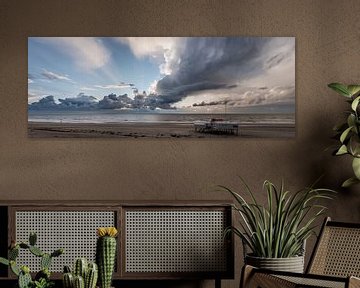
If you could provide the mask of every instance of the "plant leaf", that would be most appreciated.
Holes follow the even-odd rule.
[[[353,111],[357,111],[356,110],[360,100],[360,96],[356,97],[352,102],[351,107]]]
[[[354,157],[352,164],[352,166],[354,173],[356,177],[356,178],[360,180],[360,158]]]
[[[347,149],[346,145],[342,145],[338,150],[335,155],[343,155],[348,153],[348,149]]]
[[[349,85],[348,84],[347,89],[351,96],[353,96],[360,92],[360,85]]]
[[[347,188],[353,185],[358,184],[360,183],[360,180],[355,177],[353,177],[348,179],[342,183],[342,187]]]
[[[360,180],[355,177],[352,177],[348,179],[344,181],[344,182],[341,186],[341,187],[348,188],[353,185],[358,184],[360,183]]]
[[[351,97],[350,91],[349,93],[347,86],[340,83],[330,83],[332,84],[328,84],[328,87],[332,89],[341,95],[349,98]]]
[[[352,126],[356,128],[356,117],[354,113],[350,113],[347,119],[347,123],[349,127]]]
[[[351,130],[352,130],[353,126],[348,127],[345,131],[344,130],[340,137],[340,139],[341,143],[345,143],[343,142],[347,139],[346,138]]]
[[[5,265],[9,265],[9,260],[5,258],[1,257],[0,258],[0,263]]]

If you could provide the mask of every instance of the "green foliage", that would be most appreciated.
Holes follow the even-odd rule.
[[[51,282],[44,278],[42,278],[38,280],[33,282],[32,287],[33,288],[50,288],[54,286],[54,282]]]
[[[63,253],[63,249],[59,249],[50,254],[43,252],[39,247],[35,246],[37,237],[35,233],[30,233],[29,240],[29,244],[22,242],[18,243],[12,242],[8,252],[8,260],[0,256],[0,264],[3,264],[9,266],[14,274],[18,277],[18,284],[19,288],[48,288],[53,286],[53,282],[50,279],[50,273],[49,268],[53,257],[59,256]],[[35,277],[35,280],[33,281],[30,274],[30,270],[28,266],[19,266],[16,262],[20,249],[28,250],[29,252],[38,257],[41,257],[41,271],[38,272]]]
[[[243,179],[241,179],[245,187],[246,192],[250,197],[252,201],[246,201],[244,197],[230,189],[220,185],[221,189],[230,193],[237,202],[232,206],[240,215],[239,228],[233,226],[226,229],[225,235],[231,232],[241,238],[244,244],[248,246],[252,252],[253,256],[271,258],[286,258],[301,255],[303,245],[305,240],[309,238],[314,232],[316,219],[325,212],[326,207],[318,204],[318,200],[327,199],[332,199],[331,195],[334,191],[326,189],[305,188],[295,193],[290,193],[290,191],[285,191],[283,183],[279,189],[269,181],[264,181],[264,188],[267,194],[267,205],[264,206],[258,203],[252,191],[246,184]]]
[[[21,271],[18,277],[18,284],[19,288],[28,288],[30,287],[32,283],[32,279],[29,273],[29,271]]]
[[[342,187],[348,187],[352,185],[360,183],[360,164],[358,159],[360,159],[360,109],[359,105],[360,101],[360,85],[346,85],[339,83],[332,83],[327,86],[348,99],[345,100],[350,104],[350,108],[347,112],[347,117],[346,122],[336,126],[334,129],[338,135],[339,141],[339,146],[333,154],[337,156],[350,154],[353,158],[353,162],[352,166],[355,177],[352,177],[343,182]]]
[[[33,232],[31,232],[29,236],[29,243],[31,246],[35,246],[37,241],[37,234]]]
[[[0,258],[0,263],[8,266],[10,264],[8,259],[1,257]]]
[[[29,247],[29,251],[34,255],[40,257],[42,257],[44,253],[37,247],[35,246],[30,245]]]
[[[52,258],[52,256],[50,254],[46,253],[44,253],[41,258],[41,262],[40,263],[41,269],[49,269],[51,264]]]

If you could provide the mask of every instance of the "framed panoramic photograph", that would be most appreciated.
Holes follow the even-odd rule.
[[[70,138],[91,137],[136,138],[225,138],[230,139],[255,137],[260,138],[290,138],[295,136],[295,37],[28,37],[28,137],[66,137]]]

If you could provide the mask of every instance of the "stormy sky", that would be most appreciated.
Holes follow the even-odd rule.
[[[56,37],[29,37],[28,42],[28,99],[29,107],[40,109],[74,109],[78,108],[107,109],[175,109],[181,111],[203,111],[211,112],[222,111],[225,104],[233,111],[249,107],[255,112],[257,107],[263,109],[268,106],[273,112],[286,106],[289,113],[295,111],[295,38],[291,37],[132,37],[125,38]]]

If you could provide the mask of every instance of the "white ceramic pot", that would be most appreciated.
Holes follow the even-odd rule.
[[[252,266],[264,269],[266,269],[278,271],[282,271],[302,273],[304,272],[304,256],[298,256],[286,258],[271,258],[255,257],[250,255],[246,255],[245,259],[245,263]]]

